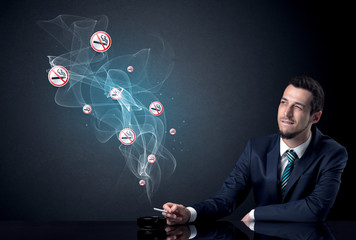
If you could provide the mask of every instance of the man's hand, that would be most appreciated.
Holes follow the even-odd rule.
[[[178,204],[167,202],[169,203],[164,204],[163,207],[168,213],[164,213],[163,211],[162,215],[166,217],[167,224],[170,225],[175,225],[184,224],[188,222],[190,218],[190,211],[184,206],[180,204]]]
[[[247,223],[251,222],[250,216],[248,212],[241,220],[242,222]]]
[[[246,214],[241,220],[247,227],[254,231],[253,227],[252,229],[251,226],[251,221],[252,221],[250,217],[250,212]]]

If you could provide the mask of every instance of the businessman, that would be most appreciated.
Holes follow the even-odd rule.
[[[256,207],[244,216],[243,221],[278,221],[311,222],[324,221],[336,198],[340,186],[342,173],[346,165],[348,157],[346,149],[331,138],[321,133],[314,125],[321,119],[324,103],[324,91],[318,82],[307,76],[299,76],[291,79],[284,92],[279,104],[277,120],[280,133],[255,138],[250,140],[231,173],[226,179],[218,193],[213,197],[190,207],[186,207],[180,204],[167,203],[162,206],[169,213],[163,213],[169,225],[182,224],[190,222],[219,219],[228,215],[243,202],[251,188],[253,191]]]

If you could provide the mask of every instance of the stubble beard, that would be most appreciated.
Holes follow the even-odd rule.
[[[293,132],[285,132],[281,131],[280,127],[279,130],[279,136],[284,139],[292,139],[296,137],[300,134],[306,129],[307,129],[308,125],[306,125],[303,129]]]

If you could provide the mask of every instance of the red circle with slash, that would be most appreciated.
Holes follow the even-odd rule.
[[[90,41],[91,46],[95,51],[100,52],[104,52],[108,50],[110,48],[111,44],[111,38],[108,33],[107,33],[103,31],[99,31],[95,33],[94,33],[91,38]]]
[[[131,72],[135,71],[134,70],[133,66],[128,66],[127,69],[127,71],[131,73]]]
[[[139,185],[144,186],[146,184],[145,180],[140,180],[139,183]]]
[[[122,95],[122,91],[119,91],[121,90],[117,88],[113,88],[110,92],[110,96],[113,100],[117,100],[120,99]]]
[[[83,106],[83,113],[88,114],[90,114],[92,111],[92,107],[89,105],[87,104]]]
[[[119,139],[121,143],[125,145],[129,145],[133,144],[136,138],[135,132],[132,129],[126,128],[122,130],[121,131],[119,134]]]
[[[163,110],[163,106],[160,102],[156,101],[154,102],[152,102],[149,107],[149,111],[152,112],[150,113],[156,116],[160,115],[161,113],[162,115]]]
[[[49,71],[48,75],[48,79],[50,83],[54,86],[59,87],[61,87],[67,84],[69,80],[69,74],[67,69],[61,66],[55,66]]]
[[[176,129],[172,128],[171,127],[170,131],[169,131],[171,135],[175,135],[176,133]]]
[[[150,163],[154,163],[156,160],[156,156],[154,154],[150,154],[147,158],[147,161]]]

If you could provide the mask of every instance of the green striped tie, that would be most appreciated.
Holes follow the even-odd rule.
[[[295,151],[291,150],[287,150],[286,153],[288,159],[288,163],[282,175],[281,182],[281,190],[282,198],[284,197],[285,193],[286,185],[287,187],[288,180],[294,167],[294,162],[298,157]]]

